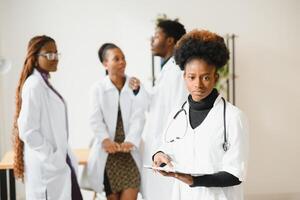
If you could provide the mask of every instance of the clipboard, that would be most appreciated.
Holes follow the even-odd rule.
[[[172,168],[167,165],[163,167],[156,167],[149,165],[144,165],[144,168],[149,169],[162,171],[167,172],[175,172],[173,173],[178,172],[173,168]]]
[[[172,172],[174,173],[189,174],[195,176],[199,176],[204,175],[203,173],[199,173],[195,172],[187,171],[180,169],[179,169],[175,167],[170,167],[167,165],[163,167],[156,167],[149,165],[144,165],[143,167],[147,169],[156,170],[163,171],[168,173]]]

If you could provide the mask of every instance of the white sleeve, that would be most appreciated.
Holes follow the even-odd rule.
[[[65,159],[60,152],[58,152],[56,148],[46,138],[41,131],[41,103],[42,99],[41,97],[42,93],[41,88],[37,87],[28,88],[27,89],[25,85],[22,92],[22,102],[21,109],[18,120],[19,136],[26,146],[34,151],[41,162],[45,162],[50,164],[49,169],[55,170],[59,168],[63,168],[65,165]]]
[[[96,86],[93,86],[90,92],[90,104],[91,108],[90,115],[90,125],[92,130],[95,135],[95,136],[99,141],[101,144],[104,139],[109,138],[109,134],[108,129],[104,120],[103,114],[101,106],[101,93],[100,88],[95,85]]]
[[[244,181],[246,177],[246,171],[248,155],[248,137],[249,131],[248,122],[244,114],[240,111],[228,121],[228,127],[227,134],[229,145],[230,145],[228,150],[225,154],[222,161],[223,165],[223,167],[221,171],[225,171],[230,173],[239,178],[240,181]]]

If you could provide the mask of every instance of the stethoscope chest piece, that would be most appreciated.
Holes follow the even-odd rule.
[[[222,145],[223,149],[225,152],[229,149],[230,145],[228,142],[224,142]]]

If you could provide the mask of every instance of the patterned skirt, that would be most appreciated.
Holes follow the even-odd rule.
[[[124,153],[121,152],[113,154],[109,154],[106,162],[104,180],[105,191],[107,196],[113,193],[118,193],[126,189],[131,188],[139,189],[141,181],[139,171],[137,166],[131,154],[132,153]],[[114,141],[120,143],[124,141],[125,137],[122,118],[120,109],[119,107],[118,115],[116,132]]]

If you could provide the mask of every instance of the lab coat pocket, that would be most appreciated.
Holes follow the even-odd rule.
[[[54,173],[58,173],[58,172],[63,170],[67,167],[66,158],[66,154],[61,152],[58,148],[57,150],[50,155],[49,156],[46,160],[44,164],[46,171],[46,175],[47,173],[47,172],[51,174]]]
[[[28,193],[27,197],[31,199],[39,200],[43,200],[47,199],[46,194],[47,196],[46,192],[46,188],[45,191],[35,191],[31,193]]]

